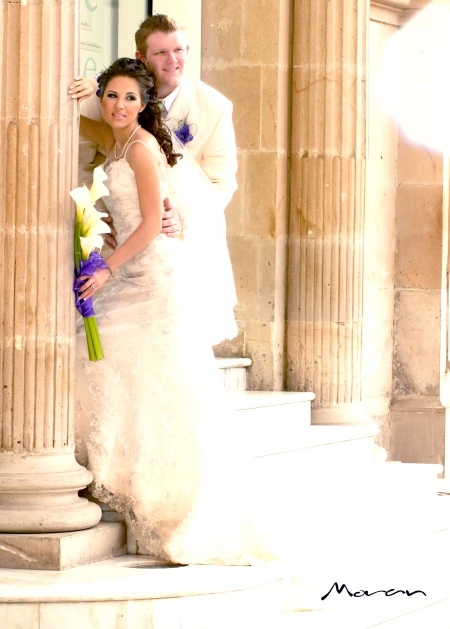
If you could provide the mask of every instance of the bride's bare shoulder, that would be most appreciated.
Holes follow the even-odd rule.
[[[146,150],[146,149],[156,157],[158,157],[161,155],[161,151],[160,146],[156,138],[150,133],[144,130],[138,136],[129,146],[128,153],[128,158],[132,158],[133,152],[137,157],[141,152]]]
[[[149,132],[145,130],[143,130],[142,138],[141,138],[143,142],[144,142],[151,148],[158,151],[160,150],[160,146],[158,141],[154,135]]]

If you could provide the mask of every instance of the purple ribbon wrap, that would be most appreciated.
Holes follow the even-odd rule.
[[[83,279],[84,280],[79,279],[81,275],[93,276],[97,269],[107,269],[108,267],[103,257],[98,252],[92,251],[87,260],[81,260],[79,272],[76,268],[74,271],[75,277],[73,285],[73,289],[75,296],[75,306],[79,313],[84,317],[90,317],[94,316],[94,312],[92,298],[80,300],[78,295],[80,288],[82,288],[87,280]]]

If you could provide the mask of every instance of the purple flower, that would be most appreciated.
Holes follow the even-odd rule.
[[[186,123],[179,128],[181,129],[176,129],[174,132],[177,137],[180,141],[181,143],[186,144],[191,141],[192,141],[194,137],[190,131],[190,126]]]

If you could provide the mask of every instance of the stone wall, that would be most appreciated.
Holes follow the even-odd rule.
[[[239,188],[227,210],[228,238],[239,302],[236,311],[240,336],[215,348],[218,356],[244,355],[253,359],[249,382],[250,389],[314,390],[317,397],[315,414],[321,422],[374,418],[380,426],[379,444],[388,449],[390,458],[408,461],[443,461],[443,413],[438,401],[439,387],[440,274],[442,169],[439,157],[398,137],[395,121],[388,116],[377,96],[377,75],[385,42],[399,27],[427,4],[427,0],[389,0],[372,3],[369,31],[365,32],[365,2],[352,0],[352,12],[345,12],[350,5],[319,0],[231,3],[220,0],[209,0],[202,9],[202,77],[233,100],[239,159]],[[365,141],[364,42],[368,41],[369,95],[366,148]],[[332,410],[327,420],[318,411]]]
[[[397,239],[396,244],[393,386],[391,418],[391,433],[390,458],[405,461],[443,463],[444,443],[444,412],[439,403],[440,323],[442,215],[442,158],[423,147],[411,145],[400,136],[399,145],[397,208]]]
[[[392,388],[394,278],[397,146],[397,136],[396,123],[383,107],[380,76],[383,53],[386,42],[396,32],[397,27],[380,18],[379,12],[372,9],[369,30],[369,101],[365,233],[364,278],[363,359],[363,395],[368,415],[377,422],[380,428],[378,444],[387,449],[389,445],[389,411]]]
[[[202,18],[202,78],[230,98],[234,104],[234,121],[237,138],[239,165],[239,188],[226,212],[229,248],[232,261],[238,298],[236,313],[240,334],[234,341],[222,343],[216,350],[216,356],[245,355],[254,361],[249,374],[249,389],[281,389],[283,385],[283,359],[286,247],[286,209],[289,84],[290,1],[284,0],[274,3],[268,0],[248,0],[244,3],[232,3],[221,0],[209,0],[203,3]]]
[[[428,4],[427,0],[400,3],[396,0],[381,3],[384,7],[372,6],[371,15],[372,20],[369,40],[371,89],[370,105],[368,179],[366,216],[365,303],[365,349],[366,359],[365,390],[366,404],[381,427],[381,443],[388,451],[389,459],[410,462],[444,463],[444,412],[439,402],[440,324],[442,227],[442,158],[426,147],[412,142],[393,118],[386,115],[383,105],[376,92],[387,88],[378,82],[380,65],[386,42],[399,29],[404,28]],[[407,66],[414,52],[403,51],[400,69],[414,80],[415,72]]]

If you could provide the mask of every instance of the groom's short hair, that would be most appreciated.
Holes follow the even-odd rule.
[[[171,33],[178,31],[184,31],[184,27],[181,26],[168,16],[163,14],[155,14],[157,15],[148,16],[140,25],[138,30],[136,31],[135,36],[136,47],[145,57],[147,50],[147,40],[149,36],[155,32]]]

